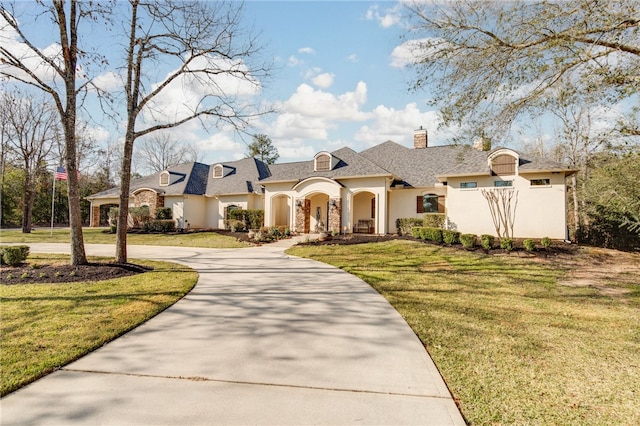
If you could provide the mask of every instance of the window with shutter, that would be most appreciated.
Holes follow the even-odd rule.
[[[425,195],[417,197],[417,213],[444,213],[444,196],[442,196],[442,202],[439,196],[435,194],[425,194]]]

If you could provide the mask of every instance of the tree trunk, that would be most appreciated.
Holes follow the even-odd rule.
[[[88,264],[84,247],[80,203],[76,146],[76,82],[77,60],[77,1],[70,1],[70,15],[68,20],[69,28],[68,34],[65,25],[67,19],[59,19],[59,26],[61,38],[64,42],[62,46],[62,52],[65,63],[64,75],[65,85],[66,107],[62,115],[65,141],[65,162],[67,174],[67,192],[69,204],[69,216],[71,239],[71,265]],[[56,4],[59,17],[64,18],[64,3]]]
[[[571,177],[573,205],[574,232],[574,238],[575,242],[579,242],[577,236],[578,238],[578,232],[580,227],[579,205],[578,201],[577,180],[575,172]]]
[[[116,252],[115,259],[117,263],[127,263],[127,238],[129,197],[131,176],[131,167],[134,138],[133,121],[128,127],[125,140],[121,170],[120,197],[119,209],[117,223],[116,246]]]
[[[25,188],[23,197],[22,222],[22,233],[30,233],[32,225],[32,214],[33,206],[35,198],[35,193],[32,187],[31,180],[29,176],[28,170],[25,170]]]

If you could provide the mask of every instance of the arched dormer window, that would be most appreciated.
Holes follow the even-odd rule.
[[[489,157],[489,164],[493,174],[499,176],[509,176],[517,174],[519,158],[517,152],[505,148],[494,151]]]
[[[170,178],[169,173],[168,171],[162,171],[159,178],[159,186],[168,186]]]
[[[314,171],[318,172],[319,171],[330,171],[332,168],[332,155],[326,152],[321,152],[316,155],[314,159]]]
[[[223,166],[219,164],[213,167],[213,177],[216,178],[222,178],[223,176]]]

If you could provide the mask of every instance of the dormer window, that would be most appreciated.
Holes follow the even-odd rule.
[[[501,154],[494,158],[491,165],[492,171],[497,175],[516,175],[516,163],[517,159],[509,154]]]
[[[218,164],[213,167],[213,177],[216,178],[222,178],[223,176],[223,166]]]
[[[518,174],[519,156],[517,152],[507,148],[499,148],[490,153],[488,160],[488,164],[493,175],[500,176],[513,176]]]
[[[330,171],[332,168],[332,157],[329,153],[321,152],[316,155],[314,161],[314,171]]]
[[[162,171],[159,178],[159,186],[168,186],[169,184],[170,177],[168,171]]]

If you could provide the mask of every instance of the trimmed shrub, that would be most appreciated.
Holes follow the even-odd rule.
[[[243,211],[246,213],[245,218],[246,229],[259,229],[263,226],[264,222],[264,210],[258,209],[251,209]]]
[[[421,239],[422,237],[422,231],[423,227],[415,226],[417,227],[412,227],[410,230],[411,235],[415,238]]]
[[[451,245],[460,243],[459,242],[459,241],[461,233],[457,231],[449,230],[442,230],[442,235],[444,243]]]
[[[264,219],[264,210],[258,209],[251,209],[247,210],[237,209],[227,211],[227,218],[225,221],[225,228],[234,232],[239,232],[251,229],[260,229],[263,227]]]
[[[442,229],[439,228],[425,227],[423,228],[422,229],[422,238],[425,240],[432,241],[437,243],[441,243],[443,242],[443,238]]]
[[[22,263],[26,260],[28,256],[30,251],[29,246],[23,245],[18,246],[5,246],[1,248],[2,255],[1,258],[1,263],[11,266],[16,266]]]
[[[150,210],[148,206],[142,206],[138,207],[130,207],[129,212],[132,222],[132,228],[142,228],[143,224],[151,220]]]
[[[424,220],[420,218],[397,218],[396,221],[396,226],[398,235],[412,235],[413,237],[412,229],[416,227],[423,227]]]
[[[424,214],[422,226],[426,227],[439,228],[443,228],[445,220],[445,215],[440,213],[438,214]]]
[[[170,220],[173,218],[172,215],[172,208],[168,207],[160,207],[156,209],[156,215],[155,219],[160,220]]]
[[[461,234],[460,237],[460,241],[464,248],[474,248],[476,243],[477,236],[473,234]]]
[[[543,248],[547,249],[550,248],[550,247],[552,243],[551,239],[548,237],[543,237],[541,240],[541,244]]]
[[[233,232],[242,232],[246,230],[244,220],[230,219],[226,219],[224,222],[225,229],[230,231]]]
[[[502,238],[500,241],[500,247],[506,251],[509,252],[513,250],[513,240],[510,238]]]
[[[492,249],[494,244],[495,239],[494,235],[484,234],[480,236],[480,243],[482,248],[486,250],[488,250]]]
[[[526,239],[523,241],[523,245],[526,251],[533,252],[535,249],[535,243],[533,239]]]
[[[151,220],[144,223],[142,228],[144,232],[165,233],[175,232],[175,221],[171,219],[167,220]]]

